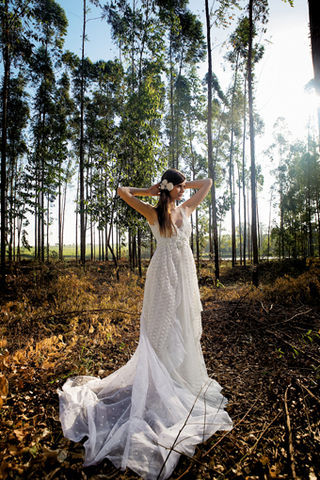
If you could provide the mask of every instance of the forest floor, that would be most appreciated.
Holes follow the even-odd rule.
[[[223,393],[229,400],[227,410],[234,422],[234,428],[229,432],[219,432],[197,448],[193,458],[182,457],[171,479],[293,479],[312,480],[320,478],[320,426],[319,422],[320,400],[319,390],[320,368],[320,264],[285,261],[260,265],[260,288],[252,286],[250,268],[223,266],[219,289],[214,286],[212,266],[206,263],[201,269],[199,279],[203,309],[203,327],[202,346],[209,374],[223,386]],[[8,276],[8,291],[0,297],[0,479],[67,480],[139,479],[132,471],[119,472],[108,460],[95,467],[83,467],[83,447],[81,443],[73,443],[63,437],[58,416],[58,390],[68,377],[80,374],[104,377],[127,362],[137,347],[139,335],[139,319],[142,303],[144,281],[121,264],[119,283],[115,279],[112,266],[105,263],[87,264],[85,272],[73,263],[54,263],[42,266],[26,261],[14,267]]]

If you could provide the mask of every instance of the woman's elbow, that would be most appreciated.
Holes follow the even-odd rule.
[[[117,189],[117,195],[122,198],[123,198],[125,191],[125,187],[121,187],[120,185]]]

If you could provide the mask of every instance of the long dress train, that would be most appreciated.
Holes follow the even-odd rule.
[[[196,445],[209,438],[218,430],[231,430],[233,426],[231,418],[224,409],[228,401],[220,392],[222,388],[217,381],[208,377],[200,345],[202,308],[194,260],[189,244],[191,226],[183,207],[181,205],[182,223],[180,227],[175,226],[176,234],[170,238],[161,236],[158,223],[149,225],[157,241],[157,246],[147,271],[142,312],[140,322],[140,335],[138,347],[129,362],[106,378],[83,376],[68,379],[59,392],[60,416],[64,436],[74,441],[79,441],[85,437],[85,466],[96,464],[107,457],[117,467],[123,469],[128,467],[147,480],[166,479],[170,476],[178,461],[181,453],[192,456]]]

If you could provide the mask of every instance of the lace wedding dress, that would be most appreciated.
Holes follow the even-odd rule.
[[[157,247],[147,270],[141,319],[139,344],[134,354],[127,364],[106,378],[80,377],[68,379],[59,392],[60,418],[65,437],[77,442],[85,437],[85,466],[100,463],[106,456],[117,467],[123,469],[128,467],[146,479],[151,480],[168,478],[177,464],[181,453],[190,456],[194,455],[195,446],[212,436],[217,430],[231,430],[233,425],[228,413],[224,410],[227,400],[220,392],[222,387],[214,380],[208,377],[200,345],[201,327],[201,305],[194,261],[189,242],[191,227],[185,212],[181,205],[182,223],[180,227],[175,226],[176,234],[170,238],[161,236],[158,224],[149,225],[157,241]]]

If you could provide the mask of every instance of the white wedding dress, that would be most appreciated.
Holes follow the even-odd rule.
[[[85,466],[97,464],[106,457],[117,467],[123,469],[128,467],[145,479],[152,480],[169,478],[178,461],[181,453],[191,457],[194,453],[195,446],[212,436],[217,430],[231,430],[233,425],[228,413],[224,410],[227,400],[220,392],[222,387],[214,380],[208,377],[200,345],[201,328],[201,304],[194,260],[189,244],[191,226],[184,209],[180,206],[183,221],[180,227],[176,227],[176,235],[170,238],[160,236],[158,222],[150,227],[157,241],[157,247],[147,270],[138,347],[128,363],[104,379],[86,376],[68,379],[59,392],[60,415],[64,436],[76,442],[85,437]]]

